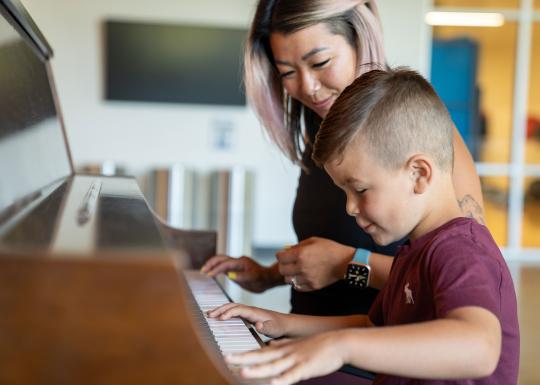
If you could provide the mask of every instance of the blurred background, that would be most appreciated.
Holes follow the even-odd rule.
[[[235,256],[252,255],[265,264],[273,263],[275,251],[296,241],[290,221],[298,171],[270,143],[246,102],[241,83],[241,51],[255,4],[255,0],[151,0],[22,0],[55,51],[52,63],[74,162],[80,171],[135,175],[156,213],[173,225],[184,228],[214,228],[220,230],[219,250]],[[378,0],[389,65],[408,65],[429,78],[443,99],[476,162],[482,182],[487,224],[513,271],[517,288],[533,309],[538,307],[539,274],[521,269],[522,264],[540,263],[540,0]],[[279,288],[256,298],[267,307],[286,309],[287,288]],[[534,349],[540,344],[540,335],[530,335],[522,353],[533,361]],[[522,327],[534,327],[540,318],[539,314],[521,316]],[[447,20],[448,12],[474,13],[468,20]],[[520,384],[538,383],[539,375],[521,375]],[[249,303],[249,296],[237,291],[236,296]]]
[[[235,254],[269,252],[296,241],[291,224],[291,210],[298,171],[269,142],[246,102],[241,83],[241,49],[255,5],[254,0],[200,1],[195,2],[172,0],[126,1],[25,0],[25,4],[55,50],[53,66],[75,164],[81,169],[101,168],[102,172],[135,174],[159,214],[180,227],[207,227],[220,221],[211,217],[211,199],[220,172],[234,170],[249,177],[242,179],[247,185],[238,187],[249,201],[236,206],[249,212],[238,233],[247,232],[240,248],[225,250]],[[408,65],[430,78],[447,105],[476,162],[483,184],[487,224],[507,258],[540,261],[540,23],[540,0],[455,0],[417,1],[379,0],[389,65]],[[475,12],[475,20],[481,20],[479,12],[499,15],[503,19],[490,26],[449,26],[447,21],[431,21],[427,19],[432,11]],[[157,187],[156,175],[166,178],[167,172],[175,177]],[[171,188],[177,189],[171,194],[162,195]],[[168,195],[173,201],[163,203]]]
[[[176,197],[185,192],[185,196],[177,200],[176,213],[166,219],[182,227],[206,227],[209,223],[207,197],[211,195],[220,171],[236,170],[247,175],[251,209],[250,247],[261,251],[279,248],[296,241],[291,222],[292,205],[299,170],[280,154],[265,136],[263,130],[245,101],[241,81],[240,57],[244,40],[255,5],[255,0],[199,1],[159,0],[151,1],[116,0],[112,1],[42,0],[24,0],[24,4],[53,47],[54,55],[52,63],[74,162],[79,169],[99,169],[107,173],[126,173],[137,176],[150,201],[156,196],[156,172],[162,176],[176,167]],[[408,65],[429,75],[430,27],[423,21],[426,5],[418,1],[383,0],[380,4],[390,64]],[[234,254],[248,253],[252,250],[228,249]]]

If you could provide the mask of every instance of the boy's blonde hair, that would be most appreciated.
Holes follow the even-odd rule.
[[[319,125],[321,119],[313,112],[286,94],[275,66],[270,44],[270,35],[274,32],[288,34],[321,23],[326,24],[332,33],[344,36],[356,53],[358,65],[357,76],[371,68],[384,68],[384,56],[381,26],[375,0],[260,0],[249,32],[244,55],[244,79],[247,97],[270,137],[293,162],[300,163],[305,139],[302,132],[302,118],[309,124]]]
[[[316,136],[312,158],[320,166],[335,160],[340,161],[344,152],[351,142],[360,135],[365,149],[375,156],[382,166],[388,169],[398,169],[413,154],[422,153],[431,157],[441,170],[451,172],[453,165],[453,132],[454,126],[448,111],[431,86],[423,77],[416,72],[405,68],[400,68],[393,70],[374,70],[364,74],[347,87],[334,103],[323,122]]]

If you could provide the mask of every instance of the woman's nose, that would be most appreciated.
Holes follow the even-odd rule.
[[[304,74],[302,80],[302,84],[303,92],[307,95],[311,97],[315,96],[320,89],[321,88],[321,84],[318,78],[309,72]]]

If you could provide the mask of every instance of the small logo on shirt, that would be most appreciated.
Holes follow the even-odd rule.
[[[414,300],[413,298],[412,291],[409,287],[409,283],[408,281],[405,285],[404,290],[406,297],[406,304],[414,304]]]

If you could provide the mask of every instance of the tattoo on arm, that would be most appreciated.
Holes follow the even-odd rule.
[[[458,203],[463,214],[467,217],[475,219],[479,224],[485,225],[485,219],[484,221],[483,211],[481,207],[475,200],[471,195],[468,194],[462,197],[462,199],[458,199]]]

